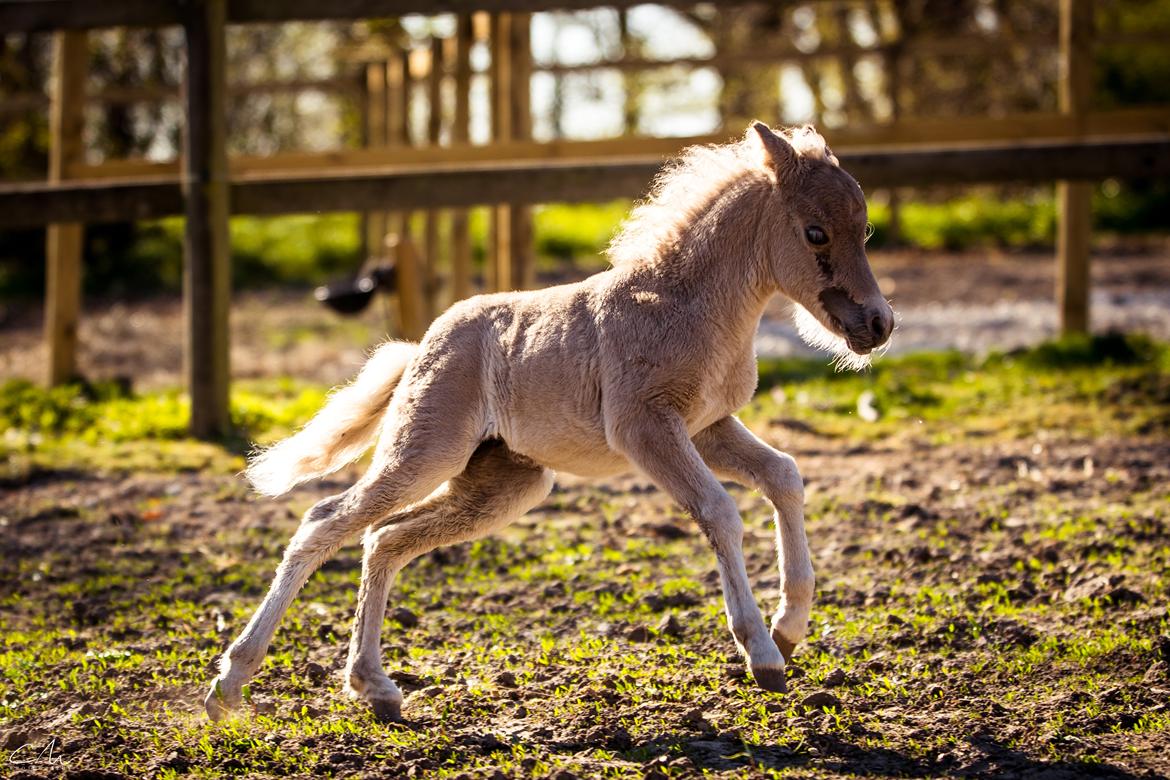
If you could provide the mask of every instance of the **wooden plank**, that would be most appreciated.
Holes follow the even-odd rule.
[[[425,311],[425,295],[421,262],[414,244],[409,235],[400,234],[390,239],[394,241],[396,277],[401,333],[404,338],[411,340],[420,340],[424,334],[430,321]]]
[[[727,142],[733,138],[726,133],[697,136],[666,138],[631,137],[581,141],[556,140],[547,142],[506,140],[479,147],[465,142],[439,148],[394,146],[380,149],[347,149],[324,152],[287,152],[264,157],[237,157],[229,162],[233,177],[298,171],[354,169],[399,166],[460,166],[472,163],[499,164],[525,160],[596,160],[603,162],[613,158],[667,159],[689,145]],[[1089,137],[1098,139],[1151,138],[1170,135],[1170,106],[1093,112],[1075,120],[1064,114],[1038,113],[999,118],[963,118],[952,120],[907,119],[883,125],[824,130],[835,152],[880,150],[900,147],[969,145],[974,148],[1011,140],[1032,145],[1050,140]],[[68,177],[78,179],[168,177],[179,172],[175,161],[160,162],[137,159],[108,161],[97,165],[77,164],[69,168]],[[391,116],[392,136],[403,132],[397,111]]]
[[[472,70],[470,55],[474,39],[474,20],[471,14],[463,13],[457,18],[456,27],[454,61],[454,88],[455,102],[451,137],[453,145],[467,145],[470,137],[470,98]],[[458,301],[472,295],[472,264],[469,213],[463,209],[457,209],[452,212],[451,223],[451,269],[452,301]]]
[[[232,96],[249,96],[259,94],[282,94],[315,91],[336,95],[340,94],[351,95],[360,92],[363,88],[360,82],[354,75],[347,74],[328,78],[284,80],[267,80],[230,84],[227,92]],[[181,100],[181,89],[168,85],[140,85],[128,87],[108,85],[98,90],[88,93],[82,99],[89,105],[109,106]],[[49,97],[39,92],[20,92],[6,95],[0,107],[0,115],[48,109]]]
[[[0,3],[0,29],[7,33],[52,31],[57,30],[81,30],[125,26],[162,26],[181,23],[179,4],[152,0],[120,0],[116,2],[93,2],[89,0],[6,0]]]
[[[184,173],[182,183],[186,215],[184,254],[184,306],[186,337],[185,371],[191,402],[190,434],[203,438],[223,436],[229,429],[229,381],[230,251],[228,227],[229,187],[226,148],[226,20],[227,0],[197,0],[189,5],[184,27],[188,55],[185,88]]]
[[[425,255],[424,286],[427,320],[432,320],[439,312],[440,264],[441,260],[440,233],[441,212],[433,208],[424,212],[424,251]],[[439,148],[442,124],[443,39],[432,36],[430,50],[430,64],[427,79],[427,144],[433,148]]]
[[[428,323],[424,267],[412,234],[413,212],[407,208],[391,212],[393,235],[387,239],[395,248],[400,333],[406,338],[415,339],[420,338]],[[410,154],[413,149],[412,109],[416,79],[411,67],[411,49],[404,48],[397,52],[396,66],[391,73],[392,90],[395,96],[392,112],[390,145],[403,154]],[[401,204],[411,208],[414,203]]]
[[[1058,218],[1057,253],[1057,304],[1060,317],[1060,329],[1063,334],[1088,333],[1090,326],[1089,297],[1092,214],[1091,204],[1092,186],[1083,182],[1060,181],[1057,186]],[[1093,74],[1092,26],[1093,8],[1092,0],[1060,0],[1060,66],[1059,99],[1060,109],[1077,129],[1082,129],[1090,104]]]
[[[432,37],[430,42],[429,69],[427,80],[428,127],[427,136],[429,144],[433,146],[438,146],[440,141],[443,121],[442,100],[442,88],[445,68],[444,63],[444,38]]]
[[[46,236],[46,295],[44,327],[47,351],[46,382],[52,387],[75,377],[82,287],[82,260],[84,228],[80,222],[49,224]],[[50,183],[60,183],[67,174],[67,170],[83,158],[84,95],[88,61],[87,34],[83,31],[63,31],[54,34],[51,86],[49,177]]]
[[[512,70],[511,17],[510,13],[495,13],[490,18],[491,76],[491,137],[494,144],[506,143],[512,140]],[[512,277],[512,205],[502,198],[491,211],[490,236],[490,290],[495,291],[505,291],[515,289]]]
[[[1090,325],[1090,270],[1092,211],[1091,204],[1094,184],[1062,180],[1057,185],[1058,226],[1057,231],[1057,287],[1056,294],[1061,334],[1088,333]]]
[[[365,70],[366,88],[365,98],[366,140],[366,148],[383,148],[388,144],[389,118],[388,65],[385,61],[367,63]],[[366,257],[382,257],[386,251],[385,240],[388,230],[388,214],[383,210],[377,209],[363,213],[365,249]]]
[[[885,73],[887,88],[887,94],[890,104],[891,121],[898,122],[902,113],[902,92],[904,60],[902,56],[900,47],[892,47],[887,56]],[[902,242],[902,225],[901,192],[896,188],[889,188],[887,205],[889,213],[886,244],[891,247],[899,247]]]
[[[579,10],[597,8],[597,0],[477,0],[473,3],[460,0],[337,0],[324,4],[316,0],[283,0],[279,4],[268,0],[233,0],[233,21],[260,22],[298,20],[356,19],[383,17],[395,17],[408,14],[434,15],[465,12],[471,5],[474,9],[497,12],[529,12],[551,10]],[[606,6],[625,7],[639,4],[646,0],[607,0]],[[676,0],[666,0],[662,5],[691,6],[696,2],[680,2]]]
[[[55,222],[108,223],[162,218],[183,213],[183,201],[178,176],[166,176],[140,180],[100,180],[78,181],[66,180],[58,184],[47,184],[40,182],[21,182],[0,184],[0,228],[38,227]]]
[[[502,13],[493,15],[490,23],[491,75],[491,139],[496,142],[512,140],[512,52],[510,44],[511,34],[511,14]]]
[[[407,147],[411,146],[411,111],[414,82],[410,66],[410,50],[403,50],[398,53],[396,61],[392,61],[390,76],[391,92],[394,97],[391,108],[390,131],[390,144],[394,146]],[[404,150],[400,149],[399,154],[408,154]]]
[[[511,66],[510,80],[512,116],[510,122],[512,137],[519,141],[528,141],[531,137],[531,43],[530,39],[531,17],[526,13],[516,13],[511,15],[509,34],[509,58]],[[517,203],[510,206],[508,215],[511,221],[509,232],[511,268],[510,275],[511,286],[516,289],[533,289],[536,285],[532,206]]]
[[[388,124],[387,143],[384,148],[376,151],[401,155],[409,152],[406,148],[410,144],[409,121],[412,84],[409,66],[409,51],[399,50],[388,60],[387,82]],[[388,216],[388,232],[396,238],[387,238],[388,241],[395,242],[401,237],[409,236],[410,230],[409,213],[394,211],[389,211]]]
[[[254,175],[233,179],[230,195],[234,214],[310,213],[388,208],[470,207],[504,202],[549,203],[593,202],[641,195],[662,163],[655,159],[631,160],[528,160],[449,166],[393,167]],[[958,147],[847,152],[841,154],[842,165],[867,187],[1018,182],[1050,182],[1060,179],[1093,181],[1108,178],[1145,178],[1170,176],[1170,138],[1154,140],[1062,141],[1029,145],[1010,144],[983,148]],[[128,180],[0,183],[0,228],[40,226],[53,221],[108,222],[155,218],[183,212],[178,179],[171,177],[146,181]]]
[[[491,288],[493,292],[508,291],[515,289],[512,274],[511,252],[514,245],[512,234],[514,223],[512,219],[513,206],[509,203],[497,205],[492,209],[493,219],[491,226],[492,256],[493,266],[491,278]]]
[[[4,0],[0,5],[0,30],[13,33],[68,29],[91,29],[109,27],[163,26],[182,24],[183,3],[163,2],[156,0],[118,0],[114,2],[95,2],[91,0]],[[396,17],[412,14],[433,15],[462,13],[469,10],[469,4],[463,0],[335,0],[326,4],[316,0],[231,0],[228,9],[228,21],[232,23],[263,23],[293,21],[316,21]],[[566,11],[598,8],[598,0],[477,0],[471,6],[474,10],[494,13],[509,12],[528,13],[561,10]],[[987,35],[967,35],[939,41],[932,53],[946,54],[965,47],[972,51],[986,51]],[[627,8],[642,4],[645,0],[607,0],[603,5],[613,8]],[[698,4],[693,0],[662,0],[659,5],[689,8]],[[824,56],[837,56],[836,52],[825,51]],[[747,4],[750,0],[741,0],[733,5]]]

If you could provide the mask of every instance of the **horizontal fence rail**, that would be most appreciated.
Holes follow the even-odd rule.
[[[1097,112],[1075,118],[1055,113],[1023,114],[1010,119],[971,117],[948,119],[908,119],[885,124],[825,131],[833,148],[844,153],[859,150],[873,151],[901,146],[963,146],[1015,142],[1033,144],[1038,140],[1106,140],[1170,138],[1170,108],[1156,107]],[[661,160],[690,145],[722,143],[732,139],[724,133],[698,136],[667,138],[633,137],[580,141],[501,141],[483,145],[373,147],[319,152],[282,152],[267,156],[244,156],[228,159],[233,176],[292,170],[386,167],[391,166],[484,163],[519,160],[628,159],[632,157]],[[180,170],[178,160],[121,159],[92,164],[79,161],[66,166],[66,177],[81,180],[116,178],[134,179],[174,175]]]
[[[596,0],[477,0],[473,3],[456,0],[306,0],[231,0],[227,5],[227,22],[232,23],[260,23],[294,21],[316,21],[396,17],[413,14],[433,15],[474,11],[501,12],[525,12],[592,9],[598,6]],[[156,27],[182,24],[188,3],[168,0],[0,0],[0,30],[9,33],[72,29],[94,29],[112,27]],[[646,0],[607,0],[605,6],[619,8],[642,4]],[[657,0],[655,4],[688,7],[700,3]]]
[[[524,159],[449,166],[357,167],[323,173],[290,171],[256,174],[232,179],[230,200],[234,214],[274,215],[282,213],[459,207],[511,203],[581,202],[640,196],[661,164],[661,158],[610,162]],[[1048,182],[1055,179],[1076,180],[1161,177],[1170,175],[1170,138],[1100,142],[1072,141],[977,148],[967,147],[840,152],[841,164],[867,188],[952,183]],[[106,222],[160,218],[184,211],[179,178],[167,175],[146,180],[108,179],[95,181],[73,180],[0,185],[0,228],[32,227],[54,222]]]

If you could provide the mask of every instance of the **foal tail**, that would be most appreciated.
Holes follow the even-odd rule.
[[[268,496],[277,496],[308,480],[333,472],[361,456],[369,447],[376,435],[383,415],[388,407],[391,397],[418,345],[407,342],[388,342],[377,348],[352,383],[334,390],[323,408],[299,432],[258,453],[251,459],[245,475],[257,491]]]

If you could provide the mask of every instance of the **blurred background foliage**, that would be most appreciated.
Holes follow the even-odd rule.
[[[1056,110],[1057,4],[1052,0],[873,0],[869,2],[775,3],[720,10],[708,3],[687,11],[645,6],[629,10],[536,14],[532,27],[536,63],[583,62],[626,56],[654,58],[707,56],[715,52],[791,44],[803,51],[850,44],[863,47],[896,39],[911,53],[917,40],[992,34],[1003,43],[960,56],[925,54],[902,58],[897,92],[891,92],[891,71],[881,54],[847,55],[764,66],[733,61],[712,67],[536,73],[533,79],[534,132],[539,140],[636,134],[681,135],[739,129],[753,116],[779,123],[815,122],[823,128],[880,123],[896,117],[960,117]],[[178,29],[91,32],[90,91],[154,90],[158,99],[88,105],[85,155],[90,162],[127,157],[172,158],[180,142],[181,114],[176,97],[183,67]],[[932,251],[977,248],[1031,249],[1051,246],[1056,221],[1052,187],[997,187],[899,190],[895,231],[889,192],[871,192],[872,247],[904,246]],[[232,26],[229,34],[229,74],[242,83],[354,77],[368,53],[389,46],[423,47],[429,35],[451,35],[451,16],[367,22]],[[365,258],[358,214],[321,214],[232,219],[234,282],[241,287],[312,284],[356,270]],[[231,153],[255,155],[360,145],[363,133],[358,91],[279,90],[232,97],[228,113]],[[119,296],[177,290],[180,282],[182,222],[174,220],[89,227],[86,232],[85,286],[88,294]],[[36,179],[45,177],[48,132],[44,101],[23,106],[17,98],[46,94],[51,38],[3,34],[0,44],[0,172],[0,179]],[[630,205],[626,202],[579,206],[549,205],[536,210],[535,235],[540,267],[550,273],[570,262],[586,270],[604,267],[603,249]],[[1115,44],[1097,49],[1093,106],[1101,109],[1170,102],[1170,47]],[[1097,232],[1127,236],[1170,230],[1170,182],[1151,180],[1101,183],[1093,200]],[[0,232],[0,296],[38,296],[43,289],[43,230]],[[1170,0],[1097,0],[1098,30],[1123,34],[1170,27]],[[488,121],[485,95],[472,104],[472,140],[484,140]],[[472,212],[475,256],[484,257],[486,215]],[[412,124],[426,122],[420,93]],[[1033,45],[1037,37],[1054,42],[1050,47]],[[472,53],[482,67],[487,50]]]

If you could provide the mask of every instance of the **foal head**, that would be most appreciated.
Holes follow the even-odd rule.
[[[796,303],[796,322],[803,338],[811,344],[835,351],[841,364],[857,368],[868,364],[868,354],[888,341],[894,325],[892,309],[880,291],[869,265],[864,246],[868,228],[866,203],[859,184],[839,166],[838,161],[816,132],[806,127],[782,136],[758,121],[748,130],[748,142],[754,144],[772,185],[761,224],[766,234],[760,237],[768,266],[780,291]]]

